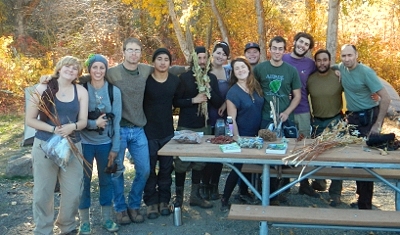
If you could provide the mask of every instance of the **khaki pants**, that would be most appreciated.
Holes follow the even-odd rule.
[[[71,155],[71,157],[65,171],[64,171],[51,160],[45,157],[43,150],[42,150],[39,145],[46,142],[35,138],[32,149],[34,185],[33,192],[33,202],[32,206],[34,222],[36,226],[34,230],[34,234],[47,235],[53,234],[54,212],[54,191],[57,179],[59,179],[61,195],[59,211],[55,224],[60,230],[62,235],[76,229],[76,225],[75,217],[78,211],[79,200],[83,185],[83,172],[82,161],[79,157]],[[81,142],[75,144],[81,153],[82,151]]]
[[[299,132],[299,134],[303,134],[305,138],[309,138],[310,137],[311,127],[310,123],[311,121],[311,116],[309,112],[308,113],[294,114],[294,120],[295,124],[298,128]]]

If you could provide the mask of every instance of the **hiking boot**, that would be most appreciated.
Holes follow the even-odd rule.
[[[211,184],[210,187],[210,195],[209,199],[212,200],[217,200],[221,198],[220,194],[219,193],[218,185],[216,184]]]
[[[108,231],[111,232],[117,232],[119,229],[118,225],[115,223],[110,219],[109,219],[105,221],[102,226]]]
[[[85,222],[81,224],[79,228],[79,234],[84,235],[90,235],[91,233],[91,227],[89,222]]]
[[[320,198],[320,194],[318,193],[309,185],[308,180],[304,180],[306,181],[301,181],[299,189],[299,193],[300,195],[304,195],[304,194],[309,196],[312,197],[316,198]]]
[[[203,199],[208,200],[209,200],[210,196],[210,192],[211,186],[208,184],[201,184],[199,190],[200,195]]]
[[[131,223],[131,221],[126,210],[125,210],[121,212],[117,212],[116,215],[116,222],[121,225],[126,225]]]
[[[164,202],[161,202],[159,205],[159,211],[162,216],[169,216],[171,212],[169,206],[168,208],[168,203]]]
[[[332,207],[335,207],[340,205],[341,204],[341,200],[339,195],[332,195],[330,201],[329,205]]]
[[[183,197],[184,187],[182,186],[177,186],[176,189],[176,194],[174,199],[173,204],[175,207],[182,207],[183,203],[183,199],[184,195]]]
[[[131,221],[135,223],[140,223],[144,222],[144,218],[140,213],[139,209],[133,209],[129,208],[128,210],[128,214],[130,218]]]
[[[229,203],[226,199],[222,198],[221,199],[221,204],[220,211],[223,212],[228,212],[230,208],[230,204]]]
[[[147,207],[147,218],[150,219],[155,219],[159,217],[158,206],[157,204],[154,204]]]
[[[203,199],[200,195],[199,190],[200,185],[198,184],[192,184],[191,194],[190,196],[190,200],[189,202],[190,206],[198,206],[202,208],[212,208],[213,206],[213,204],[208,201]]]
[[[318,191],[326,191],[327,189],[326,180],[316,180],[312,181],[311,187],[315,190]]]

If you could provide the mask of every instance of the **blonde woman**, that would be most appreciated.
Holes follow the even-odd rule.
[[[61,198],[59,212],[55,222],[60,230],[61,234],[71,234],[76,233],[76,225],[75,217],[78,211],[79,199],[82,188],[83,170],[82,163],[82,159],[72,154],[64,172],[53,160],[46,158],[45,154],[41,147],[55,134],[65,137],[69,136],[79,151],[82,152],[79,130],[85,128],[87,123],[88,107],[88,94],[85,88],[75,84],[75,81],[82,72],[82,66],[77,58],[70,56],[65,56],[57,63],[51,80],[46,84],[40,84],[35,88],[38,95],[32,94],[28,102],[26,114],[26,122],[28,126],[36,129],[36,133],[32,150],[34,183],[33,194],[33,203],[32,208],[35,225],[34,234],[44,234],[48,235],[53,234],[54,221],[54,190],[57,180],[60,182]],[[37,105],[40,98],[45,102],[51,113],[57,115],[61,125],[58,126],[49,119],[46,114],[40,111]]]

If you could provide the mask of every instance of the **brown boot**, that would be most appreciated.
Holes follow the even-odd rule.
[[[221,195],[220,197],[218,186],[217,184],[211,184],[210,187],[211,187],[210,192],[210,199],[208,200],[216,200],[220,199]]]
[[[202,208],[212,208],[213,206],[213,204],[206,200],[202,199],[199,192],[200,184],[192,184],[192,186],[190,198],[190,206],[198,206]]]
[[[139,209],[133,209],[129,208],[128,210],[128,214],[132,222],[136,223],[140,223],[144,222],[144,218],[140,213]]]

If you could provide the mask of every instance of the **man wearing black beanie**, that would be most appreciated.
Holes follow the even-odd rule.
[[[172,179],[171,175],[173,168],[173,156],[158,156],[157,152],[173,137],[174,133],[172,107],[173,103],[173,99],[178,88],[180,78],[168,72],[171,62],[171,54],[166,48],[159,48],[153,54],[152,58],[154,69],[153,73],[148,76],[145,89],[143,106],[145,115],[147,119],[147,123],[144,128],[147,137],[150,157],[150,174],[145,186],[143,199],[147,207],[147,217],[150,219],[156,219],[160,214],[167,217],[170,213],[168,205],[171,197],[171,189]],[[159,164],[158,174],[156,171],[157,160]]]
[[[217,78],[212,73],[207,73],[210,79],[211,95],[210,99],[203,93],[199,93],[193,70],[194,66],[198,66],[205,70],[208,58],[208,54],[205,47],[199,46],[195,48],[198,64],[191,63],[191,70],[180,75],[180,83],[177,94],[174,99],[174,107],[179,107],[180,109],[178,125],[177,130],[191,130],[204,133],[206,135],[211,134],[211,130],[210,126],[206,126],[206,117],[198,112],[199,105],[204,102],[207,102],[209,107],[211,105],[217,109],[223,104],[224,100],[219,95],[219,90]],[[184,184],[186,176],[186,171],[191,168],[192,170],[192,185],[190,199],[190,206],[199,206],[203,208],[209,208],[213,207],[212,203],[202,198],[199,191],[200,187],[200,181],[202,177],[202,171],[206,163],[190,162],[182,162],[178,156],[175,160],[175,176],[176,196],[174,202],[175,206],[182,206],[183,200]]]

